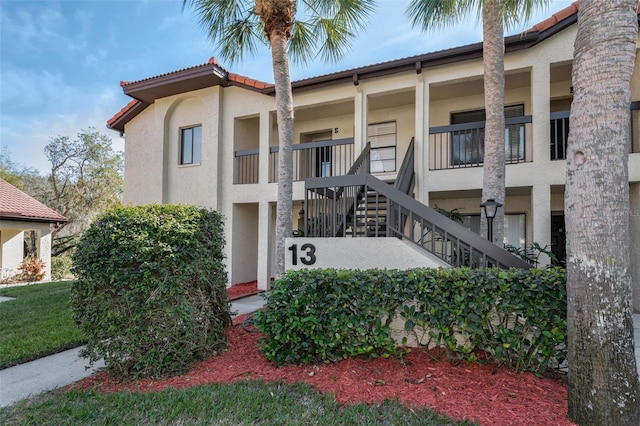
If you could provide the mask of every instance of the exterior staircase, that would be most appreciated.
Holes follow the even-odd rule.
[[[391,185],[378,179],[369,173],[369,161],[370,145],[368,144],[345,176],[318,177],[305,180],[305,231],[307,237],[346,237],[355,238],[378,237],[393,237],[407,241],[452,266],[516,268],[530,269],[531,265],[480,236],[416,200],[411,196],[414,184],[414,142],[412,139],[395,182]]]

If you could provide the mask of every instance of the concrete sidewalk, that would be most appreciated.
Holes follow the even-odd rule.
[[[78,356],[80,348],[75,348],[63,352],[5,369],[0,370],[0,407],[8,406],[18,401],[41,392],[65,386],[88,376],[104,366],[102,360],[87,370],[88,361]],[[264,295],[259,294],[233,301],[231,305],[231,311],[235,316],[255,312],[266,304]]]

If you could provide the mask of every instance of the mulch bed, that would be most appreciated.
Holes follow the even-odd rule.
[[[348,359],[339,362],[309,366],[286,366],[278,368],[268,361],[256,346],[261,334],[235,326],[228,329],[229,350],[195,365],[189,372],[181,376],[160,380],[150,379],[120,383],[110,377],[103,371],[67,387],[77,389],[98,389],[104,392],[130,391],[137,392],[155,392],[169,387],[177,389],[210,383],[229,383],[241,380],[253,379],[269,381],[304,382],[311,384],[321,391],[333,394],[340,404],[372,403],[395,398],[410,407],[429,407],[452,418],[474,420],[483,425],[548,425],[555,426],[574,425],[567,417],[567,385],[561,380],[534,377],[531,373],[515,374],[500,366],[460,363],[456,365],[445,361],[434,361],[426,351],[416,348],[402,362],[397,359]]]
[[[236,284],[226,289],[228,297],[231,301],[241,298],[261,293],[263,290],[258,290],[257,285],[257,281],[252,281],[250,282]]]

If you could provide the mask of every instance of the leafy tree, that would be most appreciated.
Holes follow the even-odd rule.
[[[45,152],[51,164],[51,172],[46,178],[38,175],[26,177],[23,181],[25,192],[67,217],[68,222],[57,227],[52,234],[52,255],[57,256],[71,250],[96,216],[111,207],[120,203],[120,196],[123,186],[123,159],[121,153],[113,151],[111,139],[91,128],[87,131],[81,131],[74,140],[66,136],[53,137],[45,148]]]
[[[419,27],[427,31],[461,22],[475,11],[478,19],[482,18],[483,26],[483,50],[484,84],[486,119],[485,133],[482,202],[492,198],[504,205],[506,187],[505,178],[505,166],[504,131],[505,127],[504,110],[504,28],[527,20],[535,7],[549,4],[548,0],[412,0],[406,8],[406,16],[410,18],[414,27]],[[495,241],[502,245],[504,230],[504,212],[499,209],[495,218],[493,232]],[[482,217],[482,227],[486,230],[486,218]]]
[[[374,5],[373,0],[275,0],[183,0],[183,6],[192,6],[198,14],[201,22],[219,49],[222,56],[232,62],[240,61],[246,53],[256,53],[258,43],[265,44],[271,48],[274,75],[279,144],[279,163],[276,238],[276,276],[283,275],[285,262],[285,239],[292,232],[292,186],[293,164],[292,155],[294,114],[289,62],[289,55],[295,60],[304,63],[317,56],[324,60],[336,60],[343,56],[350,40],[363,25]],[[302,10],[298,11],[298,3],[304,4]]]
[[[0,177],[12,185],[20,189],[24,188],[23,181],[27,178],[37,174],[36,170],[32,168],[23,168],[11,160],[8,151],[0,150]]]
[[[573,77],[574,97],[571,109],[567,157],[565,216],[567,233],[568,351],[569,373],[569,417],[580,425],[640,425],[639,381],[636,366],[631,302],[632,298],[632,280],[630,275],[628,145],[630,137],[629,108],[631,99],[630,82],[633,71],[638,33],[637,0],[604,1],[600,0],[581,0],[579,5],[578,28],[574,49]]]

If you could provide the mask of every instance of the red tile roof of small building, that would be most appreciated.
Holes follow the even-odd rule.
[[[67,222],[66,218],[54,210],[46,206],[6,181],[0,178],[0,219],[18,220],[55,223],[56,222]]]

